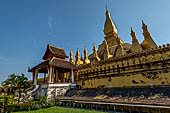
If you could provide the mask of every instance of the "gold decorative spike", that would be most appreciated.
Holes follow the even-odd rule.
[[[135,33],[132,28],[131,26],[131,30],[132,42],[132,46],[130,50],[132,51],[130,52],[135,52],[142,51],[143,50],[140,44],[139,43],[137,38],[136,37]]]
[[[73,59],[73,53],[71,49],[70,54],[70,62],[74,64],[75,63]]]
[[[105,15],[106,13],[106,18],[104,26],[104,34],[107,35],[114,34],[112,35],[117,36],[118,32],[116,28],[114,23],[113,22],[111,18],[110,13],[107,8],[106,6],[106,11]]]
[[[94,43],[93,48],[93,58],[97,60],[98,61],[100,61],[100,58],[98,56],[96,46]]]
[[[87,49],[85,47],[84,52],[84,57],[83,64],[87,64],[90,63],[90,59],[89,61],[87,54]]]
[[[132,42],[134,42],[138,41],[136,38],[135,32],[133,30],[131,26],[131,30]]]
[[[113,56],[111,54],[110,56],[109,49],[107,43],[107,42],[108,41],[104,40],[105,45],[104,56],[104,60],[106,60],[111,57]]]
[[[126,49],[125,51],[122,45],[122,43],[120,39],[121,38],[117,38],[117,45],[118,43],[117,47],[116,56],[118,57],[119,56],[126,55],[127,54]]]
[[[156,48],[157,46],[155,42],[153,40],[148,30],[147,25],[146,26],[143,20],[142,21],[142,26],[143,32],[144,40],[141,45],[144,46],[142,47],[146,49],[149,48]]]
[[[80,60],[80,53],[78,47],[77,50],[75,58],[76,59],[75,64],[79,65],[84,63]]]

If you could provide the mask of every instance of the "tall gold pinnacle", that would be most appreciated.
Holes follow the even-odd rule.
[[[110,11],[109,13],[107,6],[106,8],[106,12],[105,15],[106,13],[106,18],[104,26],[104,34],[107,35],[111,33],[112,34],[117,35],[118,33],[117,29],[116,29],[115,25],[112,20],[110,15]]]

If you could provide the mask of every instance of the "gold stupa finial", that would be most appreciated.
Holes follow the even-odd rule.
[[[83,64],[83,63],[80,58],[80,53],[78,47],[77,50],[75,58],[76,59],[75,64],[79,65],[82,64]]]
[[[98,61],[100,61],[100,58],[98,56],[96,46],[94,42],[93,47],[93,58],[94,58]]]
[[[116,57],[124,55],[128,54],[127,53],[123,46],[120,38],[117,38],[117,46]]]
[[[70,62],[73,63],[74,63],[73,57],[73,53],[71,49],[70,52]]]
[[[87,49],[85,47],[84,52],[84,59],[88,58],[87,53]]]
[[[107,35],[111,33],[115,35],[119,34],[118,33],[118,32],[115,25],[112,20],[110,15],[110,11],[109,13],[108,9],[106,5],[106,11],[105,15],[106,13],[106,18],[104,26],[104,34]]]
[[[76,55],[79,59],[80,57],[80,53],[78,47],[77,49]]]
[[[107,5],[106,4],[106,14],[108,11]]]
[[[113,56],[111,54],[110,56],[108,45],[106,40],[104,40],[105,45],[104,56],[104,60],[106,60],[111,57]]]
[[[94,42],[93,47],[93,53],[95,53],[96,55],[97,51],[96,46]]]
[[[105,50],[108,51],[108,45],[106,40],[104,39],[105,46]]]
[[[84,50],[84,57],[83,64],[87,64],[91,62],[90,61],[88,58],[87,52],[88,54],[86,47]]]

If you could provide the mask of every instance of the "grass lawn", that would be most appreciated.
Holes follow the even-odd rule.
[[[58,107],[53,107],[49,108],[43,109],[33,111],[29,111],[17,112],[15,113],[26,113],[24,112],[31,113],[105,113],[107,112],[103,112],[91,110],[77,109],[70,108]]]

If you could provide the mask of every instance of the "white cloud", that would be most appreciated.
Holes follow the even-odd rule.
[[[52,33],[54,31],[56,23],[56,19],[52,16],[48,17],[48,33]]]

